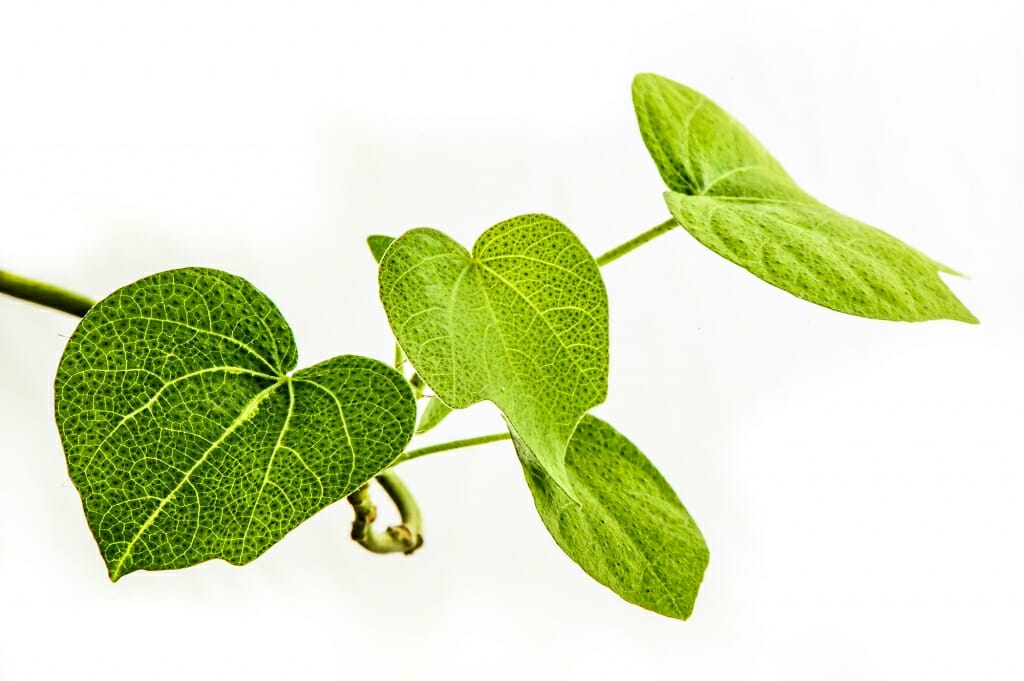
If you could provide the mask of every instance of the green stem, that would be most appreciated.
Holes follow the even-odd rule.
[[[369,482],[348,497],[348,501],[352,505],[355,512],[351,535],[352,539],[368,550],[375,553],[402,553],[409,555],[421,547],[423,543],[421,512],[409,490],[397,475],[390,471],[386,471],[377,476],[378,482],[392,500],[399,512],[401,519],[401,524],[389,527],[382,533],[372,528],[378,514],[369,494]]]
[[[419,507],[409,489],[399,477],[392,471],[384,471],[376,477],[378,482],[392,500],[398,511],[403,525],[415,540],[412,548],[409,552],[418,548],[423,543],[422,534],[423,523]]]
[[[410,383],[413,388],[416,399],[424,398],[425,392],[426,384],[418,373],[414,373],[409,380]]]
[[[676,227],[678,222],[671,218],[670,219],[646,231],[596,258],[596,261],[599,266],[603,266],[615,260]]]
[[[451,441],[407,451],[402,454],[393,465],[423,456],[439,452],[468,447],[499,441],[511,439],[511,435],[507,432],[505,432]]]
[[[84,316],[95,302],[84,296],[66,290],[56,286],[33,280],[8,272],[0,270],[0,293],[48,307],[80,317]]]

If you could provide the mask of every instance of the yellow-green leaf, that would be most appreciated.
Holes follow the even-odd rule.
[[[937,274],[955,272],[884,232],[835,211],[804,192],[753,135],[707,97],[687,87],[653,74],[640,74],[633,82],[633,98],[642,137],[669,190],[664,194],[672,217],[687,231],[707,247],[769,283],[806,300],[845,313],[886,320],[921,321],[942,318],[977,323],[975,316],[961,303]]]
[[[608,315],[606,291],[594,259],[571,231],[558,221],[544,215],[525,215],[501,223],[482,233],[471,252],[437,230],[422,228],[409,231],[388,247],[380,266],[380,295],[393,332],[417,372],[439,398],[453,408],[463,408],[488,399],[502,410],[512,427],[529,446],[549,475],[568,490],[563,461],[567,444],[581,416],[606,398],[608,366]]]
[[[710,554],[699,529],[668,483],[635,445],[603,421],[588,415],[580,423],[569,444],[565,465],[578,502],[570,499],[536,462],[527,445],[513,433],[513,437],[539,516],[556,542],[584,571],[627,601],[669,617],[685,619],[691,614]]]
[[[416,428],[416,434],[422,434],[427,432],[435,427],[452,412],[452,408],[447,405],[435,396],[431,396],[427,402]]]

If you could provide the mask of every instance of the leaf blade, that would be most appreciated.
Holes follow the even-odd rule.
[[[701,533],[669,484],[635,445],[603,421],[588,414],[581,421],[569,445],[566,463],[579,503],[571,500],[534,461],[527,445],[513,433],[513,440],[538,512],[547,529],[561,549],[588,574],[628,602],[669,617],[684,619],[690,617],[710,555]]]
[[[671,214],[682,227],[711,250],[748,270],[760,279],[810,302],[856,316],[899,321],[947,319],[976,324],[977,320],[938,276],[938,272],[956,273],[886,233],[834,211],[804,192],[750,132],[703,94],[655,74],[639,74],[633,81],[633,99],[643,140],[669,190],[665,197]]]
[[[246,281],[223,272],[192,268],[153,275],[119,290],[96,305],[82,321],[68,343],[57,374],[55,409],[70,475],[81,496],[85,514],[113,580],[137,569],[175,569],[218,557],[238,565],[253,560],[311,515],[342,497],[394,460],[411,437],[416,408],[409,384],[392,368],[370,359],[343,355],[288,376],[298,359],[290,329],[272,302]],[[347,403],[360,430],[350,439],[330,411],[326,395],[313,395],[303,382],[312,377],[326,384],[333,403]]]
[[[371,235],[367,237],[367,244],[375,261],[379,264],[388,247],[392,244],[395,238],[385,235]]]
[[[416,428],[416,434],[422,434],[428,432],[441,423],[453,410],[447,405],[435,396],[431,396],[426,406]]]
[[[751,272],[764,281],[805,300],[841,312],[869,318],[894,321],[926,321],[940,318],[976,324],[978,320],[959,300],[936,273],[949,270],[890,235],[838,213],[817,202],[780,207],[770,202],[728,202],[666,191],[666,202],[671,213],[682,227],[710,250]]]
[[[380,266],[380,292],[393,332],[418,373],[440,399],[455,409],[488,399],[503,411],[514,429],[529,442],[546,469],[562,484],[567,484],[561,460],[577,421],[592,407],[604,400],[607,392],[608,348],[607,296],[596,263],[576,237],[559,221],[544,215],[524,215],[498,224],[481,234],[471,253],[439,231],[420,227],[405,233],[388,250]]]

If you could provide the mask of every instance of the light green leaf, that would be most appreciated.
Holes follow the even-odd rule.
[[[488,399],[503,411],[514,430],[529,445],[543,467],[560,485],[569,486],[562,459],[569,439],[582,415],[606,398],[608,365],[608,316],[606,292],[595,261],[571,231],[555,219],[541,215],[525,215],[498,224],[481,235],[471,253],[440,231],[423,228],[411,230],[395,241],[387,251],[380,265],[380,295],[392,328],[407,357],[437,396],[452,408],[463,408]]]
[[[679,224],[707,247],[769,283],[806,300],[842,312],[877,319],[919,321],[944,318],[974,323],[978,322],[937,274],[954,272],[888,234],[830,209],[800,189],[768,151],[739,123],[701,93],[654,74],[640,74],[633,82],[633,99],[643,140],[670,190],[665,195],[669,210]]]
[[[581,421],[570,442],[564,463],[579,503],[570,500],[537,463],[528,446],[513,433],[513,439],[539,514],[557,544],[589,575],[630,602],[663,615],[683,619],[690,616],[710,556],[701,533],[669,484],[636,446],[602,420],[588,415]]]
[[[90,309],[68,342],[56,378],[56,416],[72,480],[80,492],[87,519],[114,581],[131,571],[180,568],[218,557],[237,565],[251,561],[317,511],[349,494],[393,462],[411,438],[417,411],[409,384],[397,371],[375,360],[353,356],[337,357],[290,375],[298,359],[292,332],[272,302],[245,280],[216,270],[192,268],[163,272],[122,288]]]
[[[445,417],[452,412],[452,408],[445,404],[434,395],[428,401],[416,429],[416,434],[422,434],[427,432],[437,426]]]
[[[395,240],[393,237],[382,235],[372,235],[367,238],[367,243],[376,262],[380,262],[386,250]]]

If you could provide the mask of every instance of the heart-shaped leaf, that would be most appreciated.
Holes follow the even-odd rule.
[[[887,320],[917,321],[944,318],[974,323],[978,322],[937,274],[954,272],[888,234],[832,210],[801,190],[765,148],[739,123],[702,94],[658,75],[640,74],[633,82],[633,99],[643,140],[670,191],[665,194],[669,210],[679,224],[707,247],[769,283],[806,300],[846,313]]]
[[[251,561],[317,511],[349,494],[393,462],[412,436],[417,408],[409,384],[397,371],[372,359],[343,355],[289,375],[298,360],[292,332],[272,302],[245,280],[216,270],[192,268],[163,272],[122,288],[90,309],[69,340],[56,377],[56,416],[72,480],[80,492],[85,513],[113,580],[133,571],[180,568],[218,557],[237,565]]]
[[[435,396],[431,396],[428,401],[415,430],[415,434],[423,434],[434,428],[451,413],[452,409]],[[396,240],[391,236],[381,235],[372,235],[366,238],[368,245],[375,260],[379,264],[387,248]]]
[[[565,464],[578,503],[568,498],[536,462],[526,443],[512,433],[539,516],[558,545],[595,580],[613,590],[627,601],[669,617],[685,619],[690,615],[710,556],[701,533],[671,487],[638,448],[608,424],[590,415],[583,417],[569,443]]]
[[[563,461],[568,440],[582,415],[606,398],[608,365],[608,309],[604,285],[594,259],[574,235],[556,219],[541,215],[525,215],[501,223],[482,233],[471,253],[440,231],[423,228],[411,230],[390,245],[380,264],[380,294],[391,326],[405,354],[436,395],[450,407],[463,408],[485,399],[497,405],[549,474],[568,490]]]

